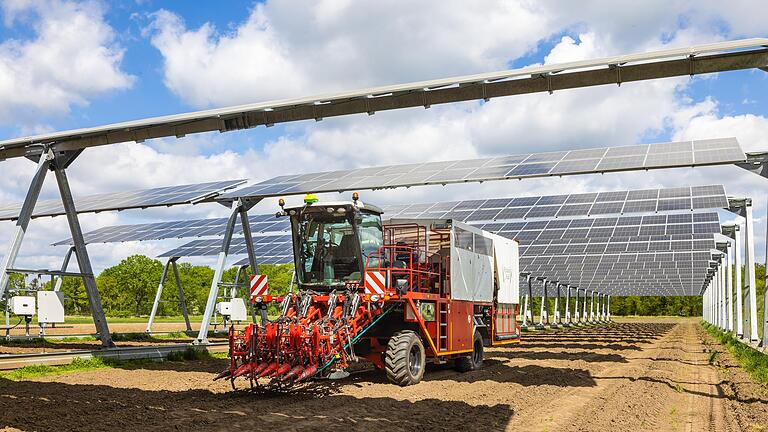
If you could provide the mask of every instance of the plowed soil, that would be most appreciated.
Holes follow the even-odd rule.
[[[211,382],[213,375],[226,367],[226,360],[157,363],[134,368],[94,370],[19,382],[0,380],[0,426],[15,430],[164,430],[291,431],[295,430],[356,431],[470,430],[487,431],[720,431],[765,430],[768,425],[768,394],[765,387],[752,383],[727,354],[720,354],[716,365],[709,365],[709,349],[722,350],[703,331],[695,319],[623,323],[525,334],[523,344],[486,351],[486,364],[482,370],[461,374],[446,366],[429,370],[421,384],[403,388],[392,385],[379,373],[367,367],[340,381],[318,381],[289,390],[232,391],[228,382]]]

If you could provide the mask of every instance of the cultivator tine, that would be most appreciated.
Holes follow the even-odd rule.
[[[257,377],[258,377],[260,373],[264,371],[270,364],[271,363],[265,362],[258,364],[253,370],[253,375]]]
[[[300,373],[295,381],[297,383],[305,380],[313,376],[314,376],[318,369],[319,368],[315,365],[310,365]]]
[[[256,376],[259,378],[262,378],[267,376],[271,374],[279,368],[279,363],[275,362],[274,362],[270,364]]]
[[[245,363],[239,367],[231,374],[233,379],[246,374],[251,371],[253,363]]]
[[[304,370],[304,366],[300,365],[294,367],[286,374],[284,375],[279,379],[283,382],[287,381],[296,377]]]
[[[274,377],[278,378],[289,372],[292,368],[291,369],[291,365],[286,363],[280,366],[273,376]]]
[[[225,370],[218,374],[213,380],[214,381],[228,377],[232,374],[232,373],[230,369],[225,369]]]

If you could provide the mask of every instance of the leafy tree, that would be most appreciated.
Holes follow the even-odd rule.
[[[97,282],[103,298],[109,298],[105,305],[105,309],[121,314],[128,311],[132,312],[136,316],[141,315],[143,311],[148,313],[148,305],[150,305],[161,276],[163,266],[160,262],[141,255],[133,255],[121,261],[118,265],[105,269],[99,276]]]

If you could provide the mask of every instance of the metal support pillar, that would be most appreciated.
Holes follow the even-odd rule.
[[[84,239],[65,170],[67,165],[72,159],[65,161],[57,159],[55,162],[54,171],[73,241],[75,249],[75,253],[85,289],[87,293],[90,308],[96,329],[103,347],[110,347],[114,346],[105,316]]]
[[[606,311],[607,295],[603,293],[602,297],[601,312],[601,317],[603,322],[607,322],[608,321]]]
[[[720,281],[719,266],[715,271],[713,278],[713,283],[715,298],[715,303],[716,321],[715,323],[718,328],[722,328],[722,311],[723,313]]]
[[[174,260],[179,259],[176,257],[170,257],[167,261],[163,269],[156,293],[156,294],[151,311],[145,332],[151,333],[151,328],[153,324],[157,311],[161,298],[164,284],[167,276],[168,271]]]
[[[17,220],[15,229],[8,250],[0,264],[0,299],[2,299],[9,282],[9,275],[6,270],[13,268],[20,249],[42,187],[49,167],[53,158],[53,153],[49,150],[45,150],[39,158],[36,170],[33,176]]]
[[[527,283],[528,293],[525,299],[524,309],[523,326],[527,328],[529,322],[532,322],[532,313],[531,309],[532,305],[532,278],[529,274],[527,277]]]
[[[582,322],[586,323],[588,319],[587,310],[587,306],[586,308],[587,302],[587,291],[585,288],[583,291],[584,294],[582,304]]]
[[[572,324],[572,319],[570,309],[570,291],[571,289],[569,284],[565,284],[566,289],[565,304],[565,324],[570,325]]]
[[[187,331],[191,333],[192,329],[188,313],[185,297],[183,291],[178,269],[177,264],[177,260],[174,260],[172,263],[173,270],[178,293],[179,299],[180,308],[184,317]]]
[[[728,301],[726,295],[726,280],[725,275],[726,271],[725,266],[725,256],[723,255],[721,259],[721,262],[718,274],[719,276],[719,283],[721,299],[721,327],[723,331],[727,331],[728,321]]]
[[[559,326],[561,322],[560,321],[560,308],[559,301],[561,293],[560,290],[560,286],[559,282],[555,282],[556,288],[556,295],[554,305],[554,311],[553,315],[554,321],[552,325],[555,326]]]
[[[590,323],[594,323],[594,299],[595,291],[591,290],[590,293],[590,307],[589,318],[588,322]]]
[[[768,290],[764,289],[764,304],[763,317],[763,335],[761,343],[762,347],[768,347],[768,295],[765,294]],[[765,269],[768,269],[768,246],[766,247]],[[767,270],[764,279],[764,287],[768,287],[768,272]],[[766,225],[766,239],[768,242],[768,222]]]
[[[749,307],[748,306],[749,322],[749,340],[755,342],[759,341],[757,329],[756,287],[755,264],[754,227],[751,200],[746,200],[746,204],[744,208],[745,214],[745,228],[744,232],[745,238],[745,282],[748,293]]]
[[[607,298],[607,303],[606,307],[607,313],[607,319],[610,323],[611,322],[610,303],[611,295],[608,295]]]
[[[579,292],[581,291],[577,286],[576,289],[576,307],[573,308],[573,323],[577,325],[582,323],[581,322],[581,313],[579,307]]]
[[[66,253],[62,264],[61,271],[66,273],[72,255],[74,251],[74,246],[71,246]],[[60,291],[61,287],[63,283],[63,276],[58,276],[55,280],[53,290],[57,292]]]
[[[252,233],[248,217],[248,209],[258,202],[250,202],[248,207],[244,206],[241,206],[239,213],[249,260],[249,265],[251,269],[252,275],[259,275],[260,273],[253,245]],[[268,319],[267,314],[267,306],[262,303],[254,305],[253,313],[255,313],[255,309],[258,307],[262,325],[266,324]],[[248,298],[250,298],[250,293],[248,292]],[[247,288],[250,283],[246,283]],[[252,317],[255,323],[255,317]]]
[[[547,300],[547,294],[548,280],[545,278],[543,278],[543,290],[541,298],[540,315],[540,319],[538,325],[539,327],[543,327],[547,323],[549,322],[548,315],[547,304],[546,306]]]
[[[730,332],[734,332],[734,322],[733,291],[733,287],[732,248],[730,242],[727,245],[727,252],[725,256],[726,272],[725,270],[726,286],[727,314],[727,330]]]
[[[214,275],[209,292],[204,313],[202,319],[201,326],[195,344],[208,344],[208,337],[207,339],[209,325],[215,309],[218,292],[228,253],[234,229],[240,210],[241,204],[239,200],[235,200],[232,204],[230,213],[222,242],[221,249],[219,253]]]
[[[742,256],[741,233],[740,224],[735,225],[734,240],[734,251],[735,265],[734,269],[735,277],[736,317],[736,333],[738,338],[743,338],[745,325],[744,324],[743,304],[742,273]]]

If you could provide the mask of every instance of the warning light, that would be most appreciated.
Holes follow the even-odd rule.
[[[319,201],[319,200],[314,194],[308,193],[304,198],[304,203],[309,204],[315,203]]]

